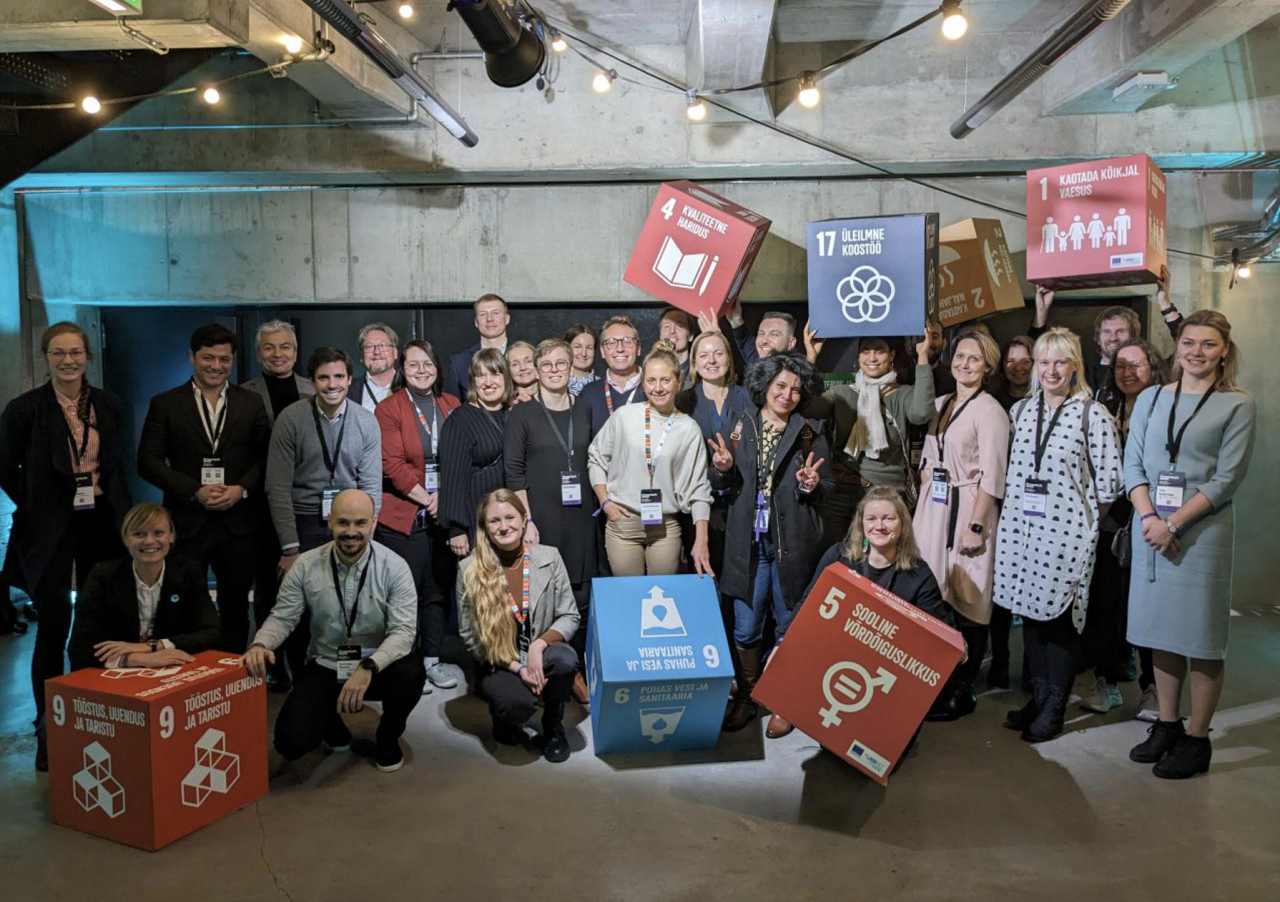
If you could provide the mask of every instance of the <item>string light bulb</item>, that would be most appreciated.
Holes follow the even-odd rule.
[[[616,71],[612,70],[605,71],[601,70],[594,77],[592,83],[593,90],[598,93],[607,93],[611,88],[613,82],[617,76]]]
[[[1251,275],[1251,270],[1248,263],[1244,263],[1239,266],[1237,274],[1240,279],[1249,279]]]
[[[557,32],[552,32],[552,39],[550,45],[552,50],[557,53],[562,53],[566,51],[569,45],[563,36]]]
[[[87,95],[81,101],[80,106],[85,113],[91,114],[98,114],[101,110],[101,103],[94,95]]]
[[[942,4],[943,19],[942,24],[942,35],[949,40],[956,40],[960,38],[967,32],[968,24],[967,19],[961,10],[959,0],[948,0]]]
[[[703,100],[694,93],[689,91],[686,112],[687,117],[690,121],[699,122],[705,120],[707,113],[707,106]]]
[[[415,10],[412,4],[408,3],[401,3],[398,7],[398,14],[400,18],[406,20],[411,18],[414,16]]]
[[[807,108],[817,107],[821,99],[821,93],[817,87],[815,78],[812,71],[803,72],[800,78],[800,89],[798,95],[798,100],[801,105]]]
[[[300,53],[302,49],[303,43],[301,38],[295,35],[288,35],[283,38],[283,44],[286,52],[292,55],[296,55]]]
[[[217,88],[211,86],[202,91],[202,97],[205,102],[210,105],[214,105],[220,102],[221,96]]]

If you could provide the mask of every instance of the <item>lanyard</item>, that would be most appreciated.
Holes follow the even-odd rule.
[[[530,559],[527,546],[525,544],[522,555],[522,583],[520,604],[518,605],[508,589],[508,597],[513,615],[519,626],[521,634],[527,633],[528,627],[528,614],[530,595]]]
[[[673,425],[676,415],[675,411],[668,417],[656,450],[651,448],[651,406],[646,402],[644,420],[644,448],[646,463],[649,474],[649,483],[652,488],[657,463],[666,440]]]
[[[373,550],[371,546],[365,567],[360,576],[350,615],[347,614],[343,586],[338,574],[338,559],[335,551],[331,548],[331,570],[335,591],[346,628],[346,637],[351,638],[358,610],[359,597],[362,591],[373,563]]]
[[[67,427],[67,435],[70,448],[75,461],[75,468],[78,473],[89,442],[89,431],[92,426],[92,407],[90,407],[90,423],[83,423],[83,433],[81,439],[80,447],[78,449],[75,442],[74,434],[64,414],[64,422]]]
[[[321,447],[324,463],[329,472],[330,484],[336,477],[336,471],[348,418],[344,413],[342,417],[342,423],[331,455],[322,429],[318,401],[312,405],[312,412],[318,439]]]
[[[1209,389],[1202,397],[1191,414],[1176,433],[1174,429],[1177,409],[1182,391],[1180,379],[1175,390],[1173,403],[1170,409],[1168,420],[1166,449],[1169,453],[1171,469],[1175,467],[1178,458],[1183,437],[1188,426],[1200,411],[1216,389],[1216,384]]]
[[[544,403],[539,398],[536,402],[542,411],[547,422],[566,456],[568,469],[573,469],[573,462],[574,454],[573,447],[574,435],[573,412],[573,403],[572,396],[570,396],[569,423],[567,440],[560,432]]]
[[[604,394],[609,417],[614,413],[613,388],[606,377]],[[631,391],[622,403],[626,405],[631,403],[639,386],[637,384]]]
[[[437,448],[437,437],[439,409],[433,399],[432,406],[433,415],[429,426],[411,391],[406,388],[406,395],[414,408],[421,436],[424,441],[424,455],[430,447],[429,457],[435,457]]]
[[[1069,402],[1069,398],[1059,404],[1050,420],[1047,432],[1044,435],[1043,442],[1041,438],[1044,411],[1047,406],[1047,401],[1041,396],[1037,408],[1035,451],[1035,471],[1038,478],[1042,459],[1048,445],[1054,428],[1063,410]]]
[[[203,423],[210,445],[212,454],[216,455],[224,427],[227,414],[228,402],[224,395],[222,407],[215,424],[213,416],[206,402],[203,394],[197,387],[197,391]]]
[[[937,433],[937,438],[939,450],[939,465],[946,468],[945,447],[946,435],[949,430],[960,417],[969,404],[982,393],[984,389],[980,388],[956,410],[952,413],[958,393],[952,394],[943,412],[943,418],[947,424]]]

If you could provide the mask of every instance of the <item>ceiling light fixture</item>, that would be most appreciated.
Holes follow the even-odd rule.
[[[813,71],[805,71],[800,77],[798,99],[800,104],[807,108],[817,107],[821,99],[821,94],[817,86]]]
[[[611,88],[613,81],[617,78],[617,74],[615,70],[602,71],[595,75],[592,82],[593,90],[599,93],[607,93]]]
[[[406,20],[411,18],[415,15],[415,10],[412,4],[408,3],[401,3],[398,7],[397,11],[400,18]]]
[[[295,35],[287,35],[282,38],[282,42],[287,53],[291,55],[298,55],[301,51],[303,46],[303,42],[301,38]]]
[[[552,39],[550,45],[552,50],[557,53],[564,53],[568,48],[568,42],[558,31],[552,30],[550,33]]]
[[[216,87],[211,86],[202,91],[202,97],[205,102],[210,105],[214,105],[220,102],[221,97],[220,93]]]
[[[691,91],[688,95],[686,114],[689,121],[699,122],[704,120],[707,115],[707,106],[704,101]]]
[[[511,10],[500,0],[450,0],[447,9],[457,11],[485,54],[484,61],[489,80],[500,87],[511,88],[518,87],[533,79],[543,67],[546,59],[546,47],[540,36],[530,27],[531,21],[523,16],[518,20],[513,18]]]
[[[81,100],[80,105],[83,111],[89,114],[96,114],[100,112],[102,108],[100,101],[94,95],[88,95]]]
[[[943,17],[942,26],[942,34],[949,40],[956,40],[962,37],[967,32],[968,24],[966,17],[960,9],[960,0],[944,0],[941,8]]]
[[[90,2],[103,9],[115,16],[130,16],[142,14],[142,0],[90,0]]]

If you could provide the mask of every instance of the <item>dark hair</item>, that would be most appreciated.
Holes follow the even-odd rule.
[[[590,327],[581,323],[577,323],[570,326],[565,330],[563,338],[564,341],[571,344],[574,339],[579,336],[585,334],[590,335],[595,342],[597,338],[595,331]]]
[[[87,334],[79,325],[68,321],[61,321],[46,328],[41,337],[41,352],[47,355],[50,343],[54,338],[66,334],[73,334],[79,336],[85,351],[85,362],[94,359]],[[77,417],[87,431],[92,421],[91,390],[87,371],[82,375],[80,391],[77,400]]]
[[[793,337],[796,335],[796,320],[791,314],[780,311],[766,311],[760,319],[761,324],[765,319],[778,319],[786,323]]]
[[[412,348],[418,349],[424,352],[435,366],[437,372],[437,376],[431,390],[434,396],[440,396],[443,392],[443,379],[444,371],[439,354],[431,343],[424,339],[413,339],[406,343],[396,363],[396,376],[392,388],[394,392],[406,386],[404,368],[408,350]]]
[[[515,391],[514,384],[505,355],[497,348],[482,348],[474,353],[468,367],[468,378],[466,396],[466,402],[479,405],[479,397],[475,389],[475,372],[477,368],[502,377],[504,382],[504,392],[500,402],[505,408]]]
[[[210,323],[199,327],[192,333],[190,341],[190,350],[193,354],[202,349],[225,344],[230,345],[234,355],[236,347],[236,334],[221,324]]]
[[[696,334],[698,330],[696,319],[689,313],[679,308],[672,306],[667,306],[662,311],[659,318],[659,323],[668,318],[674,318],[680,321],[691,334]]]
[[[778,352],[759,360],[750,367],[746,375],[745,386],[750,394],[753,404],[761,408],[765,406],[768,387],[782,371],[794,373],[800,380],[800,397],[797,410],[805,408],[814,392],[815,370],[807,359],[801,355],[791,352]]]
[[[353,370],[353,362],[349,355],[341,349],[333,346],[325,346],[316,349],[308,359],[307,368],[308,378],[314,380],[318,369],[323,365],[340,361],[345,367],[349,378]]]
[[[1124,342],[1117,349],[1108,378],[1109,386],[1119,391],[1115,381],[1115,363],[1121,350],[1132,347],[1138,348],[1144,355],[1151,370],[1152,378],[1151,384],[1159,386],[1170,382],[1170,364],[1155,345],[1143,339],[1134,337]]]

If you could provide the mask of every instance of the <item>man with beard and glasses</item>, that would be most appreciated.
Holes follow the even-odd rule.
[[[390,395],[393,389],[396,376],[396,364],[399,357],[399,342],[397,333],[387,323],[375,322],[366,325],[359,331],[358,344],[362,364],[365,370],[365,375],[351,380],[349,395],[350,399],[372,413],[380,403]]]

